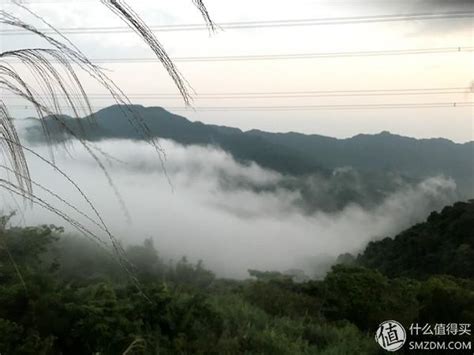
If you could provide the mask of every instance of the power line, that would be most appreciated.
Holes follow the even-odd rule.
[[[453,108],[474,107],[474,102],[432,102],[428,103],[405,103],[383,104],[357,104],[335,105],[311,105],[289,106],[205,106],[188,108],[182,107],[164,107],[168,110],[173,111],[184,111],[188,112],[199,111],[280,111],[303,111],[334,110],[362,110],[385,109],[410,109],[433,108]],[[34,107],[30,105],[9,105],[8,107],[23,109],[31,109]],[[106,108],[106,106],[102,107],[95,107],[96,110]],[[68,107],[64,107],[63,109],[68,109]]]
[[[200,62],[233,61],[249,61],[272,60],[306,59],[317,58],[351,57],[376,56],[389,56],[398,55],[421,54],[451,53],[462,52],[472,52],[474,47],[445,47],[443,48],[430,48],[410,49],[392,50],[370,51],[335,52],[306,53],[290,54],[253,55],[229,56],[190,57],[177,57],[172,59],[177,62]],[[156,58],[99,58],[91,60],[96,63],[111,63],[118,62],[123,63],[146,62],[156,62]]]
[[[445,107],[449,108],[466,107],[474,107],[474,102],[447,102],[439,103],[433,102],[435,103],[416,103],[412,104],[408,103],[384,104],[357,104],[335,105],[312,105],[290,106],[245,106],[225,107],[219,106],[193,107],[189,109],[181,107],[168,107],[169,110],[192,111],[192,110],[201,111],[306,111],[329,110],[344,110],[387,109],[414,108],[440,108]]]
[[[323,91],[305,91],[283,92],[266,92],[254,93],[250,92],[197,93],[194,96],[195,99],[213,99],[268,99],[291,98],[335,97],[380,96],[387,96],[438,95],[461,94],[473,94],[472,88],[464,87],[458,88],[404,89],[355,90]],[[162,99],[182,100],[181,96],[171,93],[131,93],[126,96],[131,99],[151,100]],[[92,93],[86,95],[90,99],[113,99],[110,94],[104,93],[102,94]],[[22,98],[12,94],[7,94],[2,97],[9,98],[16,98],[20,99]],[[68,97],[81,97],[83,96],[73,94]],[[67,97],[63,94],[58,94],[57,97]],[[41,98],[45,95],[37,95]]]
[[[346,57],[359,57],[382,56],[413,55],[451,53],[468,53],[474,51],[474,46],[458,46],[456,47],[420,48],[408,49],[357,51],[306,53],[280,54],[252,55],[209,56],[193,57],[176,57],[170,58],[176,62],[210,62],[243,61],[287,60],[304,59],[329,58]],[[150,57],[120,58],[90,58],[91,62],[96,63],[133,63],[156,62],[156,58]],[[18,62],[16,59],[10,62]]]
[[[393,22],[419,20],[428,20],[447,19],[468,18],[474,16],[474,11],[459,11],[457,12],[427,13],[397,14],[389,15],[349,17],[335,17],[295,19],[248,21],[223,22],[218,24],[218,27],[222,29],[241,29],[264,28],[291,27],[330,25],[356,24],[386,22]],[[123,26],[110,26],[108,27],[69,27],[57,28],[62,34],[88,34],[125,33],[134,31],[131,28]],[[167,32],[184,31],[209,30],[207,25],[200,23],[196,24],[177,24],[148,26],[153,31]],[[33,35],[30,31],[7,30],[1,30],[1,35]],[[54,34],[55,32],[49,28],[41,28],[40,31],[46,34]]]
[[[311,93],[303,94],[299,94],[296,92],[288,94],[280,94],[262,93],[258,95],[241,93],[217,94],[213,95],[199,94],[194,95],[193,99],[202,100],[252,99],[281,99],[327,97],[348,97],[371,96],[416,96],[435,95],[470,94],[474,93],[467,88],[461,91],[426,91],[404,92],[365,92],[363,91],[350,93],[344,92]],[[126,95],[129,99],[152,100],[160,99],[161,100],[182,100],[182,97],[176,94],[132,94],[134,93]],[[88,99],[101,100],[108,100],[113,98],[108,94],[87,94]],[[16,98],[20,99],[22,98],[12,94],[2,95],[6,98]],[[80,95],[67,95],[70,97],[83,97]],[[62,94],[56,96],[59,97],[65,98],[66,96]],[[40,97],[45,97],[42,95],[37,95]]]

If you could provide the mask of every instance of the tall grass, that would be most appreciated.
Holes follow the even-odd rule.
[[[60,128],[75,138],[93,158],[106,177],[123,208],[126,212],[126,205],[101,159],[103,153],[91,143],[86,140],[83,134],[78,134],[65,125],[64,110],[71,111],[81,127],[81,117],[87,116],[94,120],[92,108],[87,95],[87,91],[79,78],[79,73],[85,73],[108,91],[111,97],[126,113],[132,128],[157,151],[161,164],[163,164],[163,151],[140,115],[134,111],[127,96],[100,67],[91,62],[78,47],[52,25],[39,15],[21,3],[14,1],[17,9],[22,10],[44,25],[54,35],[49,35],[30,23],[24,21],[12,12],[0,10],[0,24],[30,33],[43,40],[47,47],[19,48],[0,52],[0,89],[23,99],[32,105],[42,125],[44,134],[49,144],[55,143],[44,122],[47,117],[55,120]],[[56,165],[52,151],[49,159],[22,144],[6,102],[0,97],[0,148],[3,161],[0,168],[9,173],[5,179],[0,179],[0,187],[7,192],[48,210],[55,214],[87,236],[100,244],[104,244],[99,235],[79,221],[35,193],[35,189],[40,189],[55,200],[70,208],[91,222],[108,236],[114,251],[128,271],[131,267],[124,257],[124,252],[120,244],[110,231],[101,215],[87,195],[71,177]],[[190,105],[191,97],[189,86],[168,55],[166,51],[155,35],[135,11],[125,1],[113,0],[98,0],[136,32],[136,33],[154,53],[174,82],[186,105]],[[32,179],[25,151],[54,168],[56,172],[76,189],[87,203],[93,213],[79,210],[74,204]],[[201,0],[192,0],[211,30],[215,28],[206,8]],[[33,79],[26,79],[25,72],[30,73]]]

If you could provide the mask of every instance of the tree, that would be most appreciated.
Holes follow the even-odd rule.
[[[329,320],[348,320],[356,325],[361,329],[375,329],[382,320],[389,319],[396,319],[405,323],[412,321],[417,315],[418,304],[416,298],[418,283],[408,280],[390,280],[378,271],[359,267],[336,265],[326,277],[323,284],[325,290],[323,312]]]

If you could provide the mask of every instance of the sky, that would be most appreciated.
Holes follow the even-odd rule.
[[[171,57],[200,57],[343,52],[410,50],[432,48],[464,48],[459,52],[400,55],[245,61],[176,61],[178,68],[196,92],[191,108],[186,108],[167,73],[159,62],[141,63],[101,63],[113,80],[131,97],[133,102],[147,106],[162,106],[193,120],[248,129],[260,129],[269,131],[313,133],[343,138],[362,133],[376,133],[386,130],[394,133],[421,138],[444,137],[457,142],[473,141],[473,106],[463,107],[454,103],[473,102],[474,52],[463,49],[474,46],[473,17],[466,18],[347,24],[235,29],[219,29],[214,33],[203,31],[156,32]],[[378,1],[300,0],[291,2],[278,0],[238,1],[206,0],[206,5],[211,16],[218,25],[229,22],[358,17],[388,15],[474,11],[474,2],[459,0],[446,2],[438,0],[399,1],[383,0]],[[98,1],[33,0],[23,2],[57,28],[125,26]],[[134,33],[69,34],[68,37],[90,58],[115,58],[152,57],[150,51]],[[190,0],[152,1],[129,1],[137,12],[150,26],[203,23],[203,19]],[[280,92],[431,89],[456,88],[453,93],[420,94],[408,95],[404,92],[398,95],[342,96],[268,97],[268,93]],[[39,39],[29,36],[8,35],[0,38],[0,48],[4,50],[21,47],[45,45]],[[95,98],[93,94],[104,93],[103,89],[88,78],[81,76],[94,106],[98,108],[111,104],[113,100]],[[22,117],[30,115],[31,111],[20,100],[8,98],[14,116]],[[341,109],[341,105],[379,105],[393,104],[404,108],[373,108]],[[1,7],[35,23],[22,10],[3,1]],[[229,93],[264,93],[256,98],[228,98]],[[405,105],[441,103],[446,107],[416,108]],[[218,111],[205,111],[202,107],[219,107]],[[137,98],[140,94],[152,94],[151,99]],[[163,93],[173,95],[167,98],[155,96]],[[335,105],[331,109],[319,106]]]

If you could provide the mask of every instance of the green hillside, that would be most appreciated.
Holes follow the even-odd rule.
[[[451,206],[445,207],[440,213],[436,212],[431,213],[426,222],[418,224],[401,233],[394,238],[386,238],[380,241],[371,242],[357,260],[360,265],[376,269],[389,276],[402,276],[418,278],[426,278],[433,274],[445,274],[465,278],[474,278],[474,200],[470,202],[459,202]]]
[[[24,227],[7,227],[8,217],[1,218],[0,251],[0,349],[7,354],[157,354],[317,354],[383,354],[374,340],[375,331],[382,320],[395,319],[408,328],[410,324],[474,323],[474,282],[472,277],[473,213],[473,202],[446,207],[440,214],[432,214],[427,222],[410,228],[392,240],[371,243],[358,261],[361,265],[335,265],[323,280],[296,281],[278,272],[249,271],[252,278],[241,280],[219,279],[200,262],[193,264],[184,258],[174,264],[162,259],[150,238],[141,245],[131,245],[126,248],[126,258],[134,265],[133,272],[139,283],[133,281],[114,257],[92,242],[76,236],[66,235],[59,229],[52,226]],[[471,337],[458,333],[456,341],[468,341]],[[424,337],[420,340],[440,340],[435,337]],[[406,346],[399,353],[409,353]],[[442,339],[454,340],[447,335]]]

